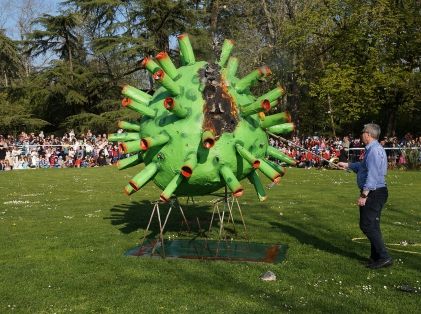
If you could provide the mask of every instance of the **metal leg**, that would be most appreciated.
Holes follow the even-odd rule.
[[[227,222],[228,224],[230,220],[231,219],[234,231],[235,232],[236,232],[235,223],[233,217],[233,212],[232,210],[234,199],[237,199],[234,197],[233,196],[232,201],[230,204],[230,199],[227,200],[227,204],[226,204],[228,208],[229,212],[229,214]]]
[[[246,239],[248,239],[248,235],[246,226],[243,216],[241,208],[239,204],[238,199],[235,199],[235,200],[239,214],[240,214],[241,220],[244,228],[244,232],[246,237]]]
[[[213,210],[210,223],[208,232],[210,233],[211,231],[212,226],[215,213],[216,209],[216,204],[214,204]]]
[[[141,243],[141,247],[144,243],[151,224],[153,218],[156,213],[156,217],[157,215],[159,226],[159,240],[153,245],[151,256],[155,253],[156,249],[160,241],[162,248],[162,257],[165,258],[164,234],[165,228],[171,213],[174,206],[177,206],[189,231],[190,231],[190,227],[183,210],[177,198],[172,198],[170,201],[170,205],[164,221],[162,222],[160,213],[160,209],[159,205],[161,204],[159,201],[153,202],[154,206],[151,214],[149,220],[147,227],[145,231],[143,239]]]
[[[244,219],[240,205],[237,198],[233,197],[234,198],[226,198],[228,199],[223,198],[216,201],[214,201],[214,206],[212,214],[211,221],[209,228],[209,233],[211,230],[215,214],[217,212],[220,224],[219,237],[221,238],[222,233],[226,225],[231,222],[233,226],[234,232],[236,232],[236,225],[234,219],[234,205],[237,209],[239,214],[244,228],[244,232],[247,238],[248,238],[246,225]],[[219,203],[224,202],[222,213],[219,207]],[[227,221],[225,221],[225,212],[227,208],[228,210]]]
[[[188,222],[186,218],[183,210],[179,202],[178,201],[177,197],[175,200],[177,203],[179,210],[180,211],[184,221],[186,224],[188,230],[190,233],[190,228]],[[193,203],[194,205],[194,202]]]
[[[143,245],[146,238],[147,234],[148,231],[154,214],[158,205],[158,204],[156,201],[155,204],[153,208],[153,210],[150,216],[150,217],[146,230],[145,230],[143,239],[141,243],[141,247]]]
[[[160,231],[160,235],[159,235],[161,242],[163,257],[164,259],[165,257],[165,251],[164,244],[163,233],[163,229],[161,221],[160,213],[159,208],[159,206],[157,206],[157,210],[156,210],[158,218],[159,225]],[[157,246],[158,245],[155,245],[152,251],[152,255],[153,255]]]
[[[168,212],[165,219],[164,223],[161,230],[161,235],[163,238],[163,232],[165,228],[166,224],[168,220],[168,218],[172,210],[173,206],[172,204],[169,208]]]
[[[191,200],[192,204],[195,205],[195,202],[193,196],[189,196],[188,195],[186,204],[189,204],[189,200]]]
[[[223,210],[222,213],[222,218],[220,218],[220,227],[219,234],[219,238],[221,238],[222,229],[223,231],[224,229],[224,220],[225,210]]]

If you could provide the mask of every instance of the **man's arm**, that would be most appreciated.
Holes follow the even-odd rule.
[[[350,169],[351,170],[356,173],[357,173],[360,167],[360,162],[352,163],[342,162],[340,162],[337,164],[339,168],[346,170]]]

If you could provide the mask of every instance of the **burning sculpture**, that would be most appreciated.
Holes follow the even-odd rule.
[[[224,40],[219,60],[213,64],[196,60],[188,35],[183,34],[178,37],[181,62],[182,66],[177,69],[166,52],[161,52],[154,59],[146,57],[141,63],[161,86],[152,96],[129,85],[123,87],[122,93],[125,97],[122,102],[122,106],[140,113],[142,117],[138,123],[120,121],[118,126],[126,132],[109,135],[109,140],[122,142],[121,146],[125,153],[133,155],[118,162],[118,168],[123,169],[134,166],[143,162],[146,167],[131,179],[124,190],[129,195],[139,190],[151,179],[163,191],[159,198],[163,201],[168,201],[173,194],[191,196],[211,193],[226,185],[236,198],[244,194],[240,180],[247,177],[254,186],[260,201],[266,200],[266,194],[258,175],[258,171],[277,184],[284,173],[284,168],[265,158],[269,156],[285,163],[294,164],[294,160],[269,145],[267,131],[277,134],[290,132],[294,127],[288,114],[284,112],[270,115],[265,115],[285,92],[280,86],[258,97],[251,95],[250,88],[253,84],[271,73],[268,67],[260,67],[242,78],[237,78],[238,59],[230,56],[234,41]]]

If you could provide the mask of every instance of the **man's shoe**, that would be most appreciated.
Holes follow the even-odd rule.
[[[391,266],[392,264],[393,266],[393,259],[391,257],[384,259],[380,259],[371,263],[366,267],[373,269],[377,269]]]

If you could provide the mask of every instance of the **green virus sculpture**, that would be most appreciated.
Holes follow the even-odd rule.
[[[178,37],[180,55],[182,66],[177,69],[166,52],[159,53],[154,59],[147,57],[143,59],[142,64],[152,75],[154,80],[162,85],[151,95],[126,84],[121,92],[125,97],[121,103],[125,107],[134,110],[142,115],[139,123],[120,121],[118,126],[126,131],[109,135],[109,140],[119,142],[125,153],[133,155],[119,161],[117,165],[119,169],[124,169],[144,162],[145,168],[133,177],[125,188],[125,193],[129,195],[139,190],[151,180],[163,191],[159,198],[163,201],[168,201],[173,194],[180,196],[193,196],[210,194],[226,185],[236,198],[244,194],[240,180],[247,177],[254,186],[260,201],[266,200],[266,194],[258,175],[258,171],[277,184],[286,169],[267,159],[269,156],[285,163],[294,164],[294,160],[269,145],[267,131],[277,134],[291,132],[294,127],[288,114],[284,112],[271,115],[265,115],[285,92],[280,86],[259,97],[251,95],[250,86],[272,73],[268,67],[261,67],[242,78],[235,77],[238,66],[238,59],[230,56],[233,46],[233,40],[224,40],[219,60],[213,63],[195,60],[195,56],[187,34],[183,34]]]

